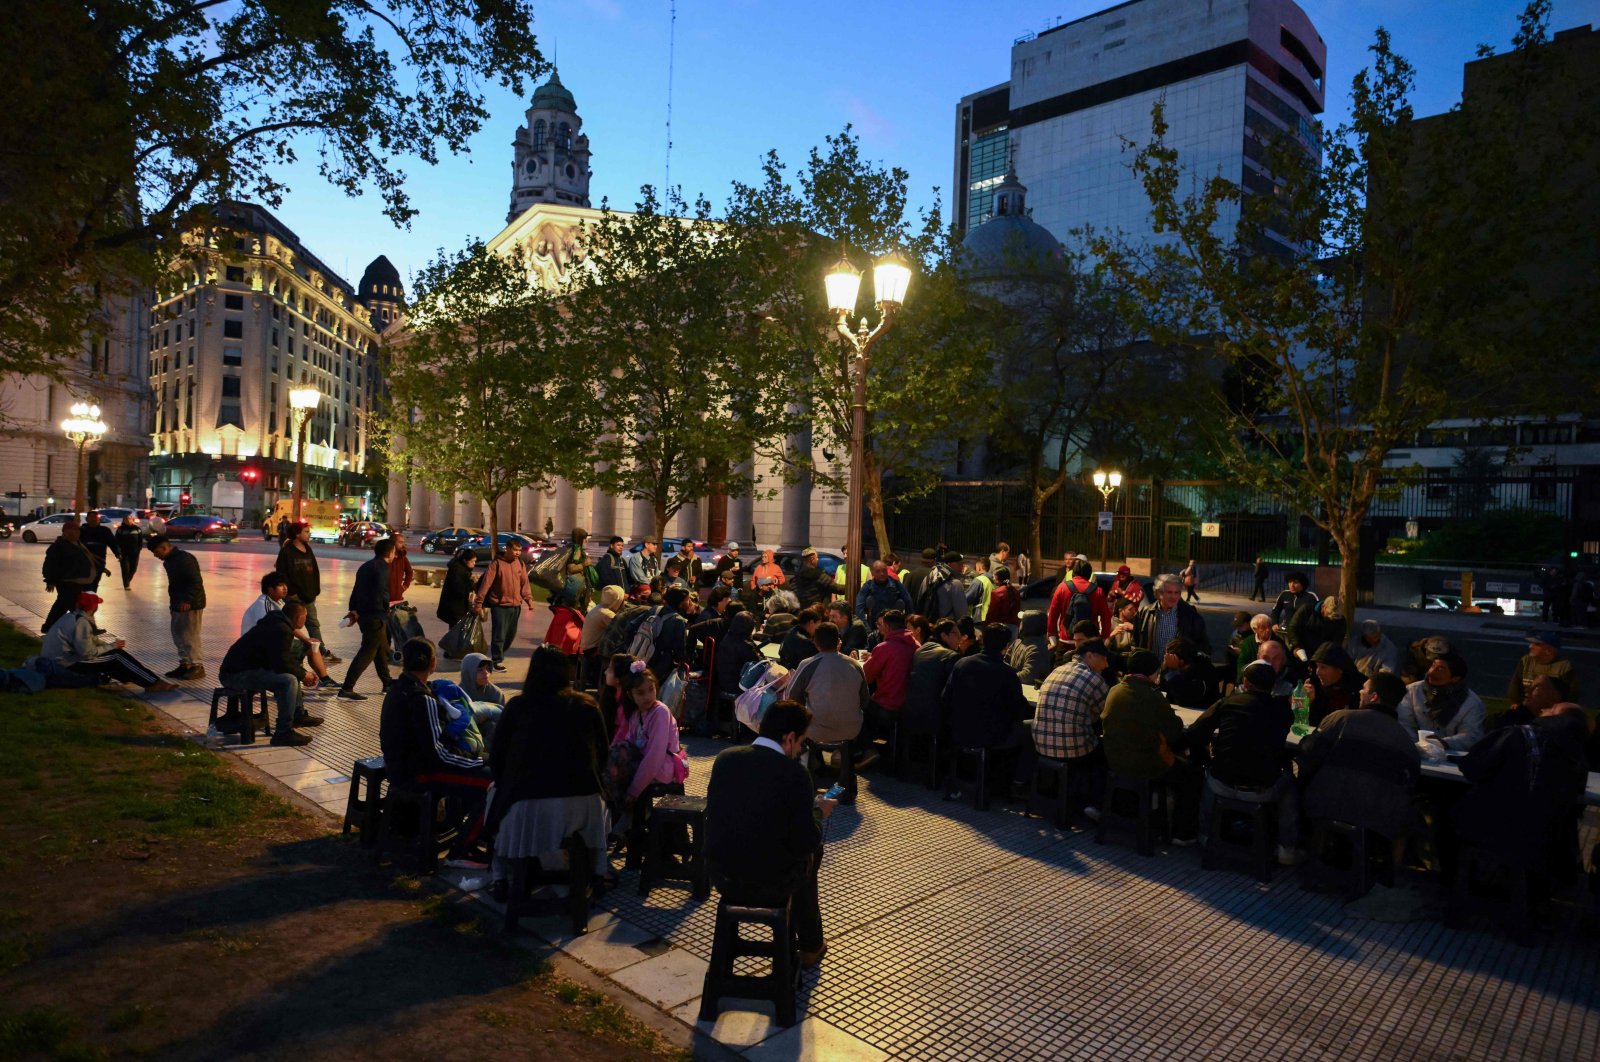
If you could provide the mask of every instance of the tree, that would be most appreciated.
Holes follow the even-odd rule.
[[[524,487],[547,488],[556,476],[576,477],[589,458],[582,443],[593,435],[597,413],[589,382],[573,374],[545,371],[553,351],[560,349],[561,317],[552,295],[531,282],[529,266],[518,251],[498,255],[475,241],[458,253],[442,254],[418,275],[406,334],[383,355],[391,402],[379,420],[385,454],[397,465],[409,462],[413,475],[440,493],[471,492],[488,504],[491,536],[499,532],[495,507],[506,494]]]
[[[1353,79],[1351,119],[1323,140],[1325,154],[1319,161],[1315,144],[1286,133],[1266,147],[1272,194],[1252,194],[1224,176],[1212,177],[1191,191],[1159,103],[1152,112],[1152,140],[1131,163],[1150,201],[1157,241],[1142,254],[1105,237],[1093,245],[1113,276],[1139,295],[1139,305],[1168,311],[1160,320],[1143,314],[1138,324],[1166,343],[1187,343],[1213,354],[1248,380],[1267,380],[1253,403],[1227,404],[1215,395],[1206,440],[1237,479],[1285,500],[1328,532],[1342,557],[1341,594],[1349,610],[1355,603],[1360,529],[1387,473],[1385,458],[1433,421],[1490,409],[1510,394],[1530,398],[1537,375],[1525,371],[1558,337],[1567,312],[1527,278],[1537,248],[1554,245],[1563,230],[1581,229],[1546,182],[1527,179],[1546,165],[1561,173],[1575,144],[1552,124],[1567,111],[1538,103],[1554,74],[1543,46],[1548,5],[1537,1],[1526,10],[1507,78],[1443,119],[1414,120],[1408,100],[1414,73],[1380,28],[1372,48],[1373,64]]]
[[[634,213],[618,213],[603,205],[602,217],[581,235],[583,268],[573,270],[562,299],[571,324],[558,364],[585,374],[605,418],[586,446],[589,462],[571,478],[578,484],[651,504],[657,540],[682,507],[706,495],[753,490],[750,479],[729,473],[789,430],[786,350],[763,324],[756,288],[738,266],[745,256],[743,231],[712,221],[710,204],[702,197],[691,207],[673,193],[662,203],[653,188],[645,185]]]
[[[850,454],[852,431],[852,351],[837,334],[824,296],[823,275],[844,253],[860,267],[893,248],[905,252],[917,267],[904,309],[874,351],[867,395],[868,433],[863,490],[880,555],[890,552],[884,485],[891,477],[904,498],[932,489],[956,457],[961,442],[983,437],[993,419],[993,403],[977,400],[990,376],[989,337],[973,325],[973,314],[983,299],[964,284],[956,268],[953,233],[944,227],[938,202],[914,222],[907,216],[907,172],[863,161],[858,139],[847,125],[840,134],[825,137],[825,150],[813,148],[794,188],[778,155],[767,154],[760,185],[735,184],[728,218],[747,232],[746,245],[753,253],[744,271],[757,277],[757,294],[768,324],[797,357],[791,388],[808,402],[816,448]],[[788,453],[779,462],[786,476],[812,475],[818,484],[841,493],[848,490],[848,461],[818,465],[809,453]]]
[[[486,118],[480,83],[488,80],[517,90],[543,66],[532,32],[530,0],[144,0],[31,0],[8,6],[3,40],[9,69],[0,83],[0,221],[0,372],[59,372],[60,360],[103,331],[98,296],[114,288],[129,292],[154,288],[162,268],[180,256],[180,234],[215,219],[206,205],[238,197],[278,206],[286,189],[283,173],[303,149],[315,151],[321,176],[351,196],[375,185],[391,218],[401,225],[413,215],[398,160],[408,155],[433,164],[440,150],[461,152]]]

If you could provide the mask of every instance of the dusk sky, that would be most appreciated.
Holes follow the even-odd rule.
[[[954,105],[961,96],[1007,79],[1013,39],[1113,6],[1109,0],[1026,0],[990,5],[969,2],[678,0],[670,180],[690,198],[700,192],[721,206],[733,180],[755,180],[763,152],[774,148],[793,168],[827,135],[853,122],[870,157],[908,170],[914,205],[929,205],[936,186],[947,208],[952,174]],[[592,198],[625,210],[637,200],[640,184],[662,185],[666,172],[669,0],[564,0],[536,4],[536,30],[545,59],[559,59],[562,80],[575,97],[593,153]],[[375,194],[352,200],[324,185],[307,164],[291,175],[293,190],[278,213],[316,255],[354,284],[370,258],[387,253],[406,281],[441,248],[456,250],[472,237],[489,238],[504,226],[510,186],[511,142],[528,102],[496,91],[489,96],[490,120],[465,153],[432,167],[409,160],[409,192],[420,213],[409,230],[398,230],[382,214]],[[1442,112],[1459,100],[1462,68],[1480,42],[1507,50],[1523,3],[1508,0],[1300,0],[1328,45],[1328,125],[1344,116],[1351,76],[1365,63],[1375,27],[1383,24],[1417,69],[1416,113]],[[1552,30],[1600,22],[1600,0],[1555,0]],[[300,154],[314,158],[314,144],[305,144]]]

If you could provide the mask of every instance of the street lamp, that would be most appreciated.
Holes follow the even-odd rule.
[[[844,255],[825,277],[825,287],[830,310],[837,315],[837,328],[854,349],[850,477],[848,492],[846,583],[847,601],[853,606],[859,590],[862,555],[862,494],[866,437],[866,389],[872,349],[891,325],[905,298],[911,275],[910,264],[897,252],[890,252],[875,263],[873,280],[876,305],[880,315],[878,325],[870,327],[866,315],[860,316],[856,330],[852,331],[849,320],[856,307],[862,274]]]
[[[293,486],[292,520],[297,522],[302,518],[304,450],[306,426],[310,414],[320,404],[321,394],[315,387],[303,386],[289,390],[289,399],[295,435],[296,464]]]
[[[90,444],[98,442],[108,430],[108,426],[100,419],[101,409],[96,403],[76,402],[71,407],[70,416],[59,423],[66,436],[77,448],[76,486],[73,504],[75,513],[87,508],[86,489],[86,449]]]
[[[1109,517],[1111,496],[1120,486],[1123,476],[1118,472],[1108,472],[1097,470],[1092,475],[1093,483],[1102,495],[1103,513]],[[1108,545],[1109,521],[1101,518],[1102,560],[1100,570],[1104,571],[1108,567],[1107,554]]]

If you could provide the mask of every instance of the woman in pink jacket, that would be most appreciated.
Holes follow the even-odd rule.
[[[646,827],[646,816],[633,814],[642,797],[651,786],[674,787],[679,792],[688,772],[687,760],[679,744],[677,725],[668,707],[658,699],[657,679],[643,661],[634,660],[621,678],[621,706],[624,714],[612,743],[608,766],[608,797],[617,831],[628,834],[631,864]],[[650,796],[660,795],[665,789],[656,789]]]

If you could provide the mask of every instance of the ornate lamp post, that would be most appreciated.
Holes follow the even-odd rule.
[[[76,446],[77,452],[76,482],[73,506],[75,514],[87,509],[86,484],[86,449],[90,445],[98,442],[108,430],[108,426],[100,419],[101,409],[96,403],[76,402],[71,407],[70,416],[59,423],[68,440]]]
[[[897,252],[891,252],[874,264],[874,299],[881,318],[875,327],[870,326],[866,315],[861,316],[853,332],[848,319],[856,308],[862,273],[843,256],[824,278],[830,310],[837,315],[837,329],[854,349],[850,478],[849,482],[846,575],[846,595],[852,609],[859,590],[862,554],[862,493],[866,436],[866,389],[872,349],[888,330],[904,301],[911,274],[910,264]]]
[[[1098,470],[1093,473],[1092,479],[1095,486],[1102,495],[1103,511],[1109,512],[1111,495],[1119,488],[1122,480],[1121,474],[1115,471],[1107,472]],[[1108,565],[1107,556],[1109,528],[1102,526],[1101,534],[1102,544],[1102,562],[1099,570],[1105,571]]]
[[[292,520],[300,521],[303,497],[303,482],[304,452],[306,425],[310,414],[320,404],[321,394],[315,387],[303,386],[289,390],[289,397],[295,437],[296,462],[293,489]]]

